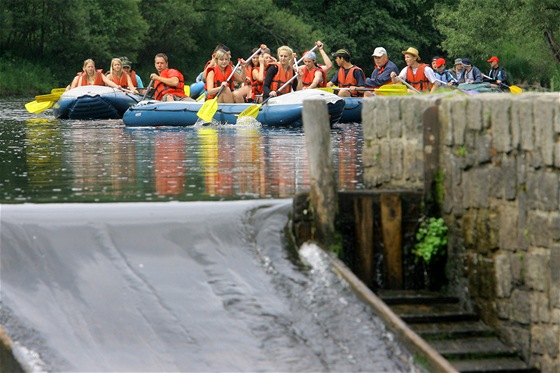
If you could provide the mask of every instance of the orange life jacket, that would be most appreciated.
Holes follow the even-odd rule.
[[[249,76],[251,87],[251,98],[254,99],[259,95],[263,95],[263,85],[264,81],[259,81],[258,79],[254,79],[253,75],[253,71],[257,71],[260,69],[260,65],[259,67],[248,66],[247,69],[247,76]]]
[[[109,79],[116,84],[121,87],[128,87],[127,73],[123,72],[122,73],[120,78],[115,75],[116,74],[110,73],[108,76]]]
[[[407,67],[407,76],[406,81],[416,89],[420,91],[430,91],[433,85],[429,81],[425,75],[424,70],[428,65],[423,63],[419,65],[415,75],[410,67]]]
[[[182,74],[177,70],[168,68],[162,71],[159,76],[166,78],[178,77],[179,81],[177,87],[172,87],[165,84],[158,80],[154,81],[154,98],[157,100],[161,100],[165,94],[170,94],[181,97],[186,97],[184,91],[184,78]]]
[[[131,70],[130,74],[128,75],[130,75],[133,86],[136,87],[138,86],[138,83],[136,77],[136,72],[132,70]]]
[[[210,71],[214,71],[214,88],[219,87],[223,82],[227,81],[233,70],[232,66],[229,64],[223,72],[220,67],[214,66],[207,68],[206,74],[207,76]],[[233,77],[228,83],[228,87],[233,91],[234,87]],[[207,100],[214,98],[217,94],[210,95],[209,93],[206,98]],[[207,91],[209,90],[208,83],[209,82],[205,82],[205,88]]]
[[[316,67],[311,70],[308,70],[306,66],[302,69],[303,73],[302,78],[302,83],[303,87],[307,87],[311,85],[312,84],[315,77],[315,72],[319,70],[322,74],[322,81],[316,86],[319,87],[326,87],[327,79],[327,77],[325,71],[320,67]]]
[[[289,84],[281,90],[283,91],[278,91],[278,89],[291,79],[294,75],[294,69],[290,66],[286,72],[279,63],[273,63],[268,66],[276,65],[278,70],[276,74],[273,78],[270,87],[270,91],[276,91],[280,94],[288,93],[293,89]]]
[[[354,73],[357,69],[361,73],[365,80],[365,75],[363,71],[360,67],[356,66],[352,66],[352,67],[348,69],[347,74],[345,69],[341,67],[338,72],[337,79],[339,88],[345,88],[357,85],[357,80],[354,75]],[[355,97],[359,97],[363,96],[363,92],[354,91],[350,94]]]
[[[91,85],[97,85],[104,86],[105,84],[102,77],[103,71],[104,70],[100,69],[96,71],[94,83]],[[81,72],[76,75],[80,76],[77,85],[80,86],[90,85],[87,80],[87,77],[85,72]]]

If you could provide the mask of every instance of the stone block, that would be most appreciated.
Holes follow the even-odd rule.
[[[453,143],[456,146],[460,146],[464,145],[465,137],[465,133],[467,126],[467,104],[468,100],[463,102],[455,102],[451,113],[453,118],[453,125],[452,129]]]
[[[544,170],[541,172],[537,171],[527,172],[527,185],[526,183],[529,206],[534,209],[538,209],[547,211],[557,210],[559,201],[559,178],[558,173],[552,172],[545,172]]]
[[[547,247],[550,241],[549,230],[549,224],[548,213],[538,210],[532,210],[528,212],[528,223],[526,227],[528,230],[528,236],[530,240],[531,245],[541,247]]]
[[[550,252],[549,269],[551,284],[549,294],[551,305],[551,307],[555,308],[560,310],[560,247],[560,243],[554,243],[550,248]]]
[[[531,328],[532,351],[532,352],[541,355],[543,355],[545,351],[545,332],[546,328],[540,325],[533,325]]]
[[[526,274],[526,284],[530,289],[534,289],[543,292],[548,292],[548,283],[547,279],[550,278],[549,265],[548,266],[549,258],[549,249],[534,249],[525,256]]]
[[[542,323],[546,324],[550,322],[551,317],[549,301],[546,293],[539,292],[535,292],[535,291],[531,293],[531,320],[535,323]]]
[[[489,197],[495,199],[502,199],[504,191],[504,184],[506,181],[504,175],[505,171],[503,167],[501,162],[494,162],[497,163],[488,167],[489,171],[487,174],[488,180]],[[501,157],[504,155],[499,155],[496,157]]]
[[[520,145],[522,150],[529,151],[533,151],[535,142],[534,137],[535,135],[533,113],[533,104],[532,100],[517,100],[514,106],[514,113],[516,113],[516,119],[512,118],[513,120],[517,119],[520,127]]]
[[[514,285],[519,286],[524,286],[524,265],[523,261],[524,253],[522,252],[511,253],[510,260]]]
[[[381,178],[382,182],[390,182],[391,178],[391,149],[389,141],[385,140],[381,142],[380,146]]]
[[[388,105],[389,121],[387,137],[392,138],[399,138],[403,136],[403,132],[404,118],[408,113],[406,109],[403,110],[401,103],[401,101],[398,97],[397,99],[388,101]],[[419,133],[407,133],[407,135],[411,135],[413,137],[417,137]]]
[[[468,129],[476,132],[481,130],[483,127],[483,115],[482,113],[483,101],[479,99],[472,99],[466,101],[467,126]]]
[[[490,162],[492,157],[491,153],[491,149],[492,137],[488,134],[483,134],[478,136],[477,135],[477,140],[475,145],[475,149],[478,163],[482,164]]]
[[[512,294],[513,314],[512,319],[520,324],[525,325],[529,325],[531,321],[531,301],[530,292],[525,291],[523,290],[515,289]]]
[[[502,172],[503,180],[503,197],[507,200],[513,200],[517,197],[518,185],[517,174],[518,176],[517,163],[517,157],[505,157],[502,161],[502,166],[503,174]]]
[[[547,98],[541,96],[539,100],[535,100],[533,104],[534,106],[533,110],[535,130],[535,144],[537,144],[540,151],[541,158],[544,164],[551,166],[554,162],[554,157],[553,159],[555,138],[554,133],[554,124],[555,108]]]
[[[441,140],[442,144],[449,147],[454,145],[453,142],[452,130],[453,126],[453,119],[452,108],[456,101],[450,100],[444,100],[440,106],[438,114],[440,123],[441,135],[442,136]]]
[[[498,318],[502,320],[509,320],[511,317],[511,305],[509,301],[507,300],[497,300],[496,303],[496,313]]]
[[[553,326],[550,326],[545,329],[544,334],[544,340],[545,352],[551,357],[555,359],[559,356],[560,350],[560,327],[557,325]]]
[[[400,139],[390,141],[390,152],[391,152],[390,156],[391,178],[394,179],[403,179],[403,143],[401,139]]]
[[[423,168],[424,167],[420,168],[417,157],[417,151],[418,141],[407,141],[407,143],[403,150],[403,170],[405,179],[411,181],[417,181],[423,179]]]
[[[494,98],[484,102],[484,105],[492,105],[493,107],[491,120],[492,122],[492,145],[497,151],[506,153],[512,150],[510,130],[511,117],[510,116],[510,99],[506,97],[502,98],[492,97]]]
[[[507,204],[500,207],[499,222],[499,246],[504,250],[516,250],[518,241],[517,234],[519,229],[518,218],[518,210],[516,205],[511,204]]]
[[[394,101],[390,98],[382,100],[375,100],[379,101],[375,109],[375,115],[373,137],[376,138],[383,139],[388,136],[389,129],[392,124],[395,123],[394,116],[400,115],[400,112],[398,110],[392,114],[390,104]]]
[[[496,296],[499,298],[509,298],[511,295],[513,284],[512,285],[513,280],[511,268],[510,255],[509,253],[503,253],[495,256],[494,260],[496,280]]]
[[[558,141],[554,144],[554,167],[556,168],[560,168],[560,140],[556,140]]]

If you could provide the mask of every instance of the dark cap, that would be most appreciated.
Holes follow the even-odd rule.
[[[120,58],[120,59],[122,63],[123,67],[131,67],[131,61],[125,56],[123,57]]]
[[[470,59],[466,58],[462,58],[462,63],[463,65],[468,67],[471,66],[471,62]]]
[[[351,55],[349,51],[345,49],[340,49],[331,55],[334,57],[343,57],[347,59],[350,59],[351,57]]]

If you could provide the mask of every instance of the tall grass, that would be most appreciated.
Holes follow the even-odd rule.
[[[59,87],[60,84],[54,76],[50,69],[24,60],[19,60],[5,56],[0,59],[0,96],[31,96],[41,94],[49,93],[51,89]]]

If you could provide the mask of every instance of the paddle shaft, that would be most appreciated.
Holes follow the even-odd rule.
[[[415,88],[403,79],[398,75],[397,74],[397,78],[404,84],[409,88],[415,92],[418,93],[420,93],[420,91]]]
[[[481,74],[483,77],[497,83],[497,79],[496,79],[484,74]],[[511,88],[514,86],[509,86],[503,83],[498,83],[501,85],[506,87],[511,90]]]
[[[150,82],[144,94],[144,96],[143,96],[141,101],[144,101],[146,98],[153,84],[154,80],[150,80]]]
[[[240,64],[241,64],[241,60],[238,60],[238,62],[236,66],[234,68],[232,72],[227,79],[226,82],[229,83],[229,82],[235,73]],[[260,48],[252,54],[246,61],[249,61],[256,55],[263,50]],[[222,86],[218,92],[215,97],[217,98],[221,94],[225,87],[225,85],[222,85]]]
[[[468,93],[458,87],[452,85],[448,85],[448,83],[443,81],[439,79],[436,79],[436,81],[444,84],[445,86],[450,87],[459,91],[466,94]]]

